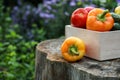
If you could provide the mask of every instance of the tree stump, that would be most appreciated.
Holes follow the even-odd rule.
[[[60,47],[64,39],[54,39],[50,40],[47,40],[42,42],[37,45],[36,50],[36,56],[35,73],[35,80],[120,80],[120,59],[116,59],[107,61],[98,61],[85,57],[82,59],[74,63],[70,63],[64,60],[62,56],[60,51]],[[114,53],[113,54],[114,56]]]

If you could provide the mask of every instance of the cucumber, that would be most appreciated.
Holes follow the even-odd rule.
[[[119,15],[115,13],[110,13],[113,18],[115,22],[120,22],[120,15]]]
[[[113,28],[112,27],[111,31],[117,30],[120,30],[120,23],[114,23]]]

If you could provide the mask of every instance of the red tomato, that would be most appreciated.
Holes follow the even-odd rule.
[[[88,11],[83,8],[79,8],[77,9],[72,13],[71,18],[71,25],[74,27],[82,28],[86,28],[86,23],[88,12]]]

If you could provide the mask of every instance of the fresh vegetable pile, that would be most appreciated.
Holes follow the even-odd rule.
[[[74,11],[71,16],[71,25],[74,27],[87,29],[91,30],[98,31],[102,32],[107,31],[120,30],[120,6],[119,6],[115,8],[114,12],[110,12],[107,10],[106,10],[99,8],[87,7],[83,8],[79,8]]]
[[[105,9],[91,7],[79,8],[74,11],[71,16],[71,23],[72,27],[74,27],[86,29],[90,30],[103,32],[107,31],[120,30],[120,6],[119,6],[115,8],[114,12],[109,12],[109,10],[103,10]],[[86,47],[84,41],[82,39],[75,37],[71,37],[67,38],[62,44],[61,47],[61,51],[63,58],[69,62],[74,62],[78,60],[82,59],[86,52]]]
[[[111,14],[114,20],[114,24],[112,30],[111,28],[112,32],[114,30],[120,30],[120,6],[119,6],[117,7],[116,7],[114,12],[111,12]]]

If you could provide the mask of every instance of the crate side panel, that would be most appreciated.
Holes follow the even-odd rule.
[[[100,35],[100,41],[101,45],[99,46],[103,46],[101,48],[101,54],[100,55],[101,59],[105,59],[103,60],[109,59],[120,58],[120,31],[110,31],[112,32],[102,33]]]
[[[83,40],[84,40],[85,43],[87,47],[85,48],[87,48],[86,51],[86,56],[94,59],[100,60],[100,48],[99,44],[100,46],[99,39],[99,33],[96,33],[96,32],[83,29],[79,28],[72,27],[69,25],[68,25],[64,28],[67,28],[65,30],[65,34],[66,38],[71,37],[69,36],[74,36],[79,38]]]

